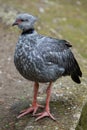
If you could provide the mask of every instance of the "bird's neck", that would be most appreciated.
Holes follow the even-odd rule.
[[[32,34],[34,32],[34,28],[31,28],[27,30],[23,30],[22,34],[20,35],[28,34]]]

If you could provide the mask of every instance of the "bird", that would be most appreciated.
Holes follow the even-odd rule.
[[[71,47],[72,47],[71,43],[66,40],[62,39],[52,38],[54,37],[45,36],[40,34],[39,35],[34,26],[36,24],[35,23],[38,19],[37,17],[27,13],[21,13],[17,15],[13,24],[11,25],[13,26],[17,25],[19,29],[23,30],[22,31],[21,34],[18,39],[18,42],[17,42],[14,54],[14,63],[16,67],[16,68],[23,77],[28,80],[34,82],[34,92],[32,104],[30,107],[21,111],[17,118],[23,117],[25,115],[31,113],[32,113],[34,114],[32,115],[37,117],[36,120],[37,121],[45,117],[48,117],[54,120],[56,120],[54,116],[51,114],[50,109],[50,101],[52,86],[53,82],[54,82],[59,78],[63,76],[71,76],[71,79],[75,82],[79,84],[81,83],[81,81],[82,73],[78,63],[72,51],[71,52]],[[48,83],[48,86],[46,92],[47,95],[46,100],[46,104],[44,108],[44,111],[40,113],[36,113],[39,108],[43,108],[43,105],[40,105],[37,100],[37,96],[40,82],[41,83]]]

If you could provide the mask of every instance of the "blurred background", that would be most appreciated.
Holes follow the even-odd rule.
[[[0,130],[23,130],[21,129],[30,130],[41,130],[42,128],[46,130],[58,130],[74,130],[80,115],[82,107],[87,97],[87,42],[87,0],[33,0],[0,0],[0,126]],[[18,121],[16,117],[17,112],[14,114],[9,113],[9,110],[13,104],[20,101],[26,101],[26,97],[28,100],[28,97],[32,97],[32,94],[31,94],[27,92],[32,91],[32,87],[28,87],[32,85],[31,81],[28,85],[28,81],[22,78],[16,70],[14,66],[13,59],[15,47],[18,37],[21,33],[19,29],[15,27],[12,27],[12,23],[14,22],[16,16],[20,13],[24,13],[25,12],[34,15],[38,17],[38,20],[35,26],[36,30],[41,34],[46,35],[57,38],[64,39],[68,40],[73,45],[72,49],[81,67],[81,69],[83,73],[82,84],[78,86],[78,85],[74,84],[70,79],[62,79],[58,81],[54,87],[53,96],[52,100],[57,99],[59,103],[58,110],[59,108],[59,112],[54,109],[53,110],[53,114],[55,110],[55,114],[56,116],[57,112],[62,114],[59,114],[58,121],[62,123],[58,124],[54,123],[53,122],[48,120],[42,122],[38,122],[41,124],[35,123],[33,122],[35,118],[31,119],[30,117],[24,118]],[[76,108],[72,111],[68,111],[67,112],[69,106],[70,110],[72,109],[70,107],[73,103]],[[67,107],[61,106],[62,102],[65,102],[65,98],[68,101],[65,103]],[[14,108],[18,108],[19,103],[12,107]],[[77,112],[77,116],[73,117],[73,113],[74,113]],[[64,116],[64,112],[65,110],[67,114],[68,113],[66,117]],[[59,97],[54,97],[55,93],[57,93]],[[46,121],[48,121],[48,124],[46,124],[46,127],[42,127],[45,125]],[[30,124],[27,126],[29,120],[31,120]],[[42,95],[39,95],[44,97],[43,92]],[[61,108],[64,107],[64,111]],[[74,119],[77,122],[73,122]],[[36,127],[32,126],[32,121],[34,126]],[[59,88],[57,87],[59,83]],[[66,119],[67,117],[67,121],[66,123]],[[51,127],[51,123],[53,123],[52,125]],[[69,120],[72,119],[72,121]],[[76,109],[79,108],[78,110]],[[71,103],[72,100],[72,104]]]

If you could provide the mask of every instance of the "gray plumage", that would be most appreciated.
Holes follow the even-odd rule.
[[[22,14],[18,15],[14,24],[12,25],[18,25],[19,28],[23,30],[23,31],[17,43],[14,56],[14,62],[17,69],[23,77],[32,81],[39,82],[49,82],[57,80],[59,77],[64,76],[70,75],[73,80],[77,83],[79,83],[81,82],[79,77],[83,76],[82,75],[82,73],[78,64],[70,48],[71,47],[70,43],[65,40],[61,40],[50,37],[44,36],[37,33],[34,29],[34,24],[37,18],[31,15],[27,14]]]

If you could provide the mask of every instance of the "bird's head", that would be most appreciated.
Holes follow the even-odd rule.
[[[21,13],[23,14],[19,14],[16,18],[15,22],[12,24],[13,26],[17,25],[21,30],[26,31],[35,27],[34,26],[35,21],[37,21],[37,17],[31,15],[26,13]]]

